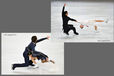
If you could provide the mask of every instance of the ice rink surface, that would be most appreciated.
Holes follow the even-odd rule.
[[[40,51],[49,56],[49,58],[55,61],[55,64],[49,63],[44,63],[44,64],[39,61],[38,60],[38,64],[39,68],[33,69],[31,66],[22,68],[16,68],[14,71],[12,70],[11,69],[12,64],[16,63],[20,63],[20,64],[24,62],[23,53],[25,49],[25,48],[31,41],[31,37],[35,35],[39,38],[38,39],[49,36],[51,35],[48,33],[3,33],[1,34],[2,36],[2,44],[1,49],[2,47],[1,56],[1,63],[2,61],[1,65],[2,69],[1,67],[1,74],[4,75],[63,75],[64,73],[64,43],[53,42],[50,40],[45,40],[41,42],[37,43],[36,48],[37,51]]]
[[[114,30],[113,22],[114,20],[113,15],[114,11],[113,13],[114,6],[113,6],[114,4],[109,2],[80,2],[72,1],[74,2],[70,1],[72,2],[64,1],[66,2],[62,1],[52,1],[51,4],[51,28],[52,40],[56,41],[65,42],[113,42],[114,40],[113,35],[114,33],[113,28]],[[66,5],[65,10],[68,11],[69,15],[69,17],[73,18],[80,22],[85,22],[91,20],[101,20],[108,21],[108,23],[102,22],[91,23],[91,22],[88,24],[86,24],[90,26],[89,27],[85,27],[82,29],[79,28],[80,24],[72,21],[69,21],[69,24],[73,24],[79,34],[78,36],[74,35],[72,31],[69,32],[70,35],[68,37],[67,35],[63,33],[62,28],[62,19],[61,14],[64,3],[66,3]],[[97,25],[98,29],[96,32],[94,29],[94,25]]]

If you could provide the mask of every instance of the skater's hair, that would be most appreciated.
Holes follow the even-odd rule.
[[[69,11],[65,11],[64,14],[66,15],[68,12]]]
[[[31,42],[36,42],[37,38],[37,36],[32,36],[31,40],[33,41]]]
[[[28,55],[32,55],[32,52],[30,51],[29,50]]]

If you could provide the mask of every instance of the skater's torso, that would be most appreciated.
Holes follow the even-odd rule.
[[[26,54],[30,51],[35,51],[35,49],[36,43],[35,45],[32,41],[25,49],[24,54]]]
[[[26,54],[30,51],[34,51],[33,52],[35,51],[36,43],[32,42],[25,48],[24,54]],[[38,40],[37,39],[37,43],[46,39],[48,38],[43,38]]]
[[[63,26],[68,25],[69,17],[68,17],[64,15],[62,17],[63,22]]]

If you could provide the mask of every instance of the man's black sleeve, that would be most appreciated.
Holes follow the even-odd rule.
[[[68,16],[69,20],[74,21],[78,21],[74,19],[73,19],[69,17]]]
[[[42,38],[36,41],[39,42],[47,39],[47,37],[43,38]]]
[[[65,7],[64,5],[62,11],[62,17],[64,15],[64,11]]]

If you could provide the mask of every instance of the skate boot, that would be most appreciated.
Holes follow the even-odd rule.
[[[67,35],[69,35],[69,33],[67,32],[63,32]]]
[[[12,70],[16,70],[14,69],[16,68],[14,64],[12,64]]]
[[[31,66],[35,66],[32,61],[31,59],[29,62],[30,67]]]
[[[108,23],[109,20],[107,19],[106,18],[105,23]]]
[[[80,34],[77,32],[73,34],[78,35]]]
[[[34,67],[33,65],[33,69],[38,68],[39,68],[37,64],[36,63]]]

